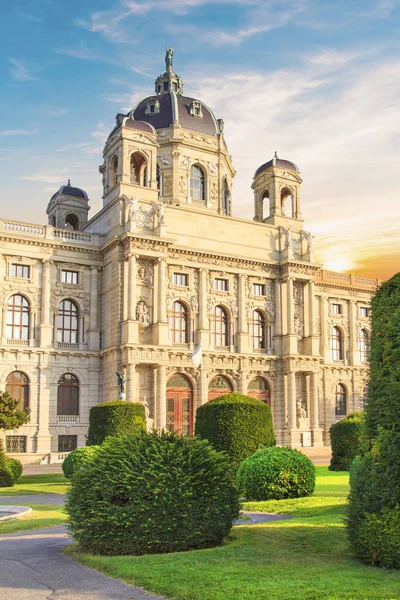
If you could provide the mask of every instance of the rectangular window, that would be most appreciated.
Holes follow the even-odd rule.
[[[265,285],[261,284],[253,284],[253,295],[258,296],[265,296]]]
[[[174,273],[173,276],[173,284],[177,286],[188,286],[188,274],[180,273]]]
[[[337,304],[333,303],[332,306],[332,313],[335,314],[341,314],[342,312],[342,308],[341,304]]]
[[[360,307],[360,317],[369,317],[369,308],[365,307]]]
[[[26,265],[16,264],[12,264],[11,267],[11,276],[14,277],[21,278],[25,278],[29,279],[30,275],[30,267]]]
[[[219,291],[228,291],[228,280],[226,279],[222,279],[216,278],[214,281],[214,289],[218,290]]]
[[[163,91],[168,91],[168,83],[169,82],[165,81],[163,83]]]
[[[76,449],[77,447],[77,435],[59,435],[58,438],[58,452],[70,452]]]
[[[26,453],[26,436],[6,436],[6,452],[11,453]]]
[[[62,283],[73,284],[78,284],[78,277],[79,273],[75,271],[66,270],[62,270],[61,275],[61,279]]]

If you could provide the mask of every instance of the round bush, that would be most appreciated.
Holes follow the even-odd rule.
[[[23,467],[21,462],[19,460],[11,458],[8,458],[8,462],[14,482],[16,482],[21,476],[23,471]]]
[[[74,538],[85,551],[105,555],[164,553],[218,545],[229,532],[233,521],[239,514],[238,494],[229,472],[229,462],[227,456],[214,450],[208,441],[183,437],[165,431],[109,439],[100,448],[95,461],[90,461],[83,470],[77,471],[72,479],[71,488],[67,496],[66,509],[69,515],[69,528]]]
[[[310,459],[297,450],[284,447],[276,447],[260,450],[244,461],[237,472],[237,484],[240,491],[249,500],[262,501],[262,500],[294,498],[308,496],[313,493],[315,486],[315,468]]]
[[[99,446],[86,446],[75,449],[71,452],[64,460],[62,464],[62,469],[64,474],[67,479],[71,479],[75,472],[79,469],[86,466],[86,464],[96,456]]]
[[[3,444],[0,439],[0,487],[10,487],[14,485],[14,480],[9,461],[4,452]]]
[[[87,445],[100,445],[109,436],[115,437],[138,433],[146,429],[145,410],[144,405],[137,403],[132,403],[121,400],[115,400],[94,406],[90,409]]]
[[[346,418],[333,425],[330,429],[330,434],[332,449],[332,456],[329,468],[332,471],[348,471],[355,456],[360,453],[362,444],[362,437],[363,427],[365,420],[365,412],[356,412],[351,414]]]
[[[269,406],[253,398],[236,393],[231,393],[212,400],[197,409],[196,415],[195,434],[202,438],[207,440],[218,450],[227,452],[235,472],[243,461],[259,449],[275,445],[275,439],[273,427],[271,410]]]

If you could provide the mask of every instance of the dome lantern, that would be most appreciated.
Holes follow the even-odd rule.
[[[167,94],[165,93],[173,92],[179,95],[183,95],[183,81],[172,69],[172,59],[174,51],[171,47],[166,50],[166,54],[165,59],[166,69],[164,73],[158,77],[155,81],[155,91],[157,95]]]

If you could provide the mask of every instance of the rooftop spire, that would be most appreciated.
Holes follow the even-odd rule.
[[[159,95],[171,92],[182,95],[183,91],[183,82],[181,78],[173,70],[173,63],[172,59],[174,52],[173,48],[169,47],[166,51],[165,57],[165,61],[166,69],[164,73],[158,77],[155,81],[155,92]]]

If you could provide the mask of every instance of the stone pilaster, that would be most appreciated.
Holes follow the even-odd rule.
[[[166,366],[162,365],[158,365],[157,368],[156,395],[156,403],[155,426],[158,429],[166,429]]]
[[[319,424],[319,409],[318,386],[318,377],[317,373],[310,373],[310,398],[311,420],[312,442],[313,446],[323,446],[322,431]]]
[[[249,352],[249,338],[247,322],[246,309],[246,298],[245,294],[246,276],[243,274],[239,274],[238,279],[238,296],[239,320],[238,318],[239,328],[237,337],[238,341],[238,352]]]
[[[99,304],[99,267],[93,266],[92,265],[90,273],[90,302],[89,333],[89,350],[99,350],[100,346],[100,331],[98,322]]]
[[[50,347],[52,344],[53,327],[50,321],[50,300],[51,278],[50,260],[42,260],[42,288],[41,311],[40,334],[40,347]]]

